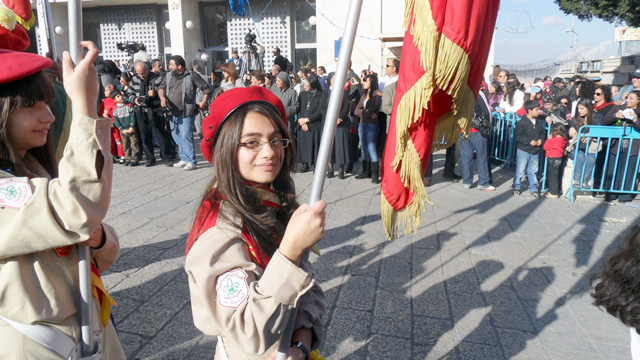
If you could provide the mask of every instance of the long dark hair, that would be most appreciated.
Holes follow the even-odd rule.
[[[518,84],[514,81],[507,81],[505,85],[505,93],[504,97],[505,97],[508,104],[510,105],[514,105],[514,100],[515,94],[518,89]]]
[[[227,72],[229,75],[229,79],[230,77],[229,83],[234,83],[238,79],[239,75],[234,64],[229,62],[230,63],[225,63],[221,65],[221,70]]]
[[[590,279],[591,295],[594,299],[594,305],[605,308],[608,313],[617,318],[625,325],[634,328],[638,331],[640,327],[640,225],[627,235],[621,247],[603,266],[601,270]]]
[[[50,105],[56,96],[55,88],[52,80],[41,71],[33,75],[8,83],[0,84],[0,169],[8,169],[15,175],[24,176],[30,172],[23,159],[17,155],[8,135],[8,126],[9,116],[21,108],[32,107],[39,101],[43,101]],[[58,173],[55,155],[55,132],[53,126],[48,133],[47,142],[42,146],[26,151],[37,160],[52,177],[57,177]],[[53,122],[54,126],[61,126]]]
[[[241,226],[246,225],[261,248],[270,256],[275,252],[279,245],[276,240],[282,237],[292,213],[299,206],[296,200],[295,186],[291,176],[296,164],[295,146],[291,145],[284,149],[285,156],[281,170],[270,186],[280,198],[282,207],[280,209],[265,206],[255,186],[247,183],[242,177],[237,167],[237,161],[238,143],[247,114],[255,112],[266,116],[279,131],[283,138],[293,140],[278,111],[270,105],[259,103],[248,103],[235,110],[223,124],[217,141],[213,149],[214,168],[214,175],[203,195],[202,204],[212,204],[224,198],[235,211],[235,214],[218,214],[230,222],[232,215],[238,215],[242,220]],[[202,221],[209,214],[205,214],[200,219],[196,218],[194,224],[199,234]]]
[[[580,99],[576,107],[576,118],[580,120],[581,122],[580,126],[585,125],[595,125],[594,120],[594,113],[592,101],[586,98],[582,98],[584,99]],[[579,106],[581,105],[587,108],[588,112],[587,116],[583,117],[579,115],[578,106]]]
[[[367,74],[364,79],[364,80],[369,79],[370,83],[370,88],[366,90],[365,89],[364,95],[370,97],[379,88],[377,75],[373,74]]]

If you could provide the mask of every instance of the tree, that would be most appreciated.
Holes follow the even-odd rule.
[[[625,22],[628,26],[635,27],[640,26],[640,0],[554,0],[561,10],[567,14],[575,15],[581,20],[591,21],[595,17],[608,22],[614,22],[619,24]]]

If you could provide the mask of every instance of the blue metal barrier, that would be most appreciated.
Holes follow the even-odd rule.
[[[490,137],[491,141],[490,158],[503,162],[504,168],[508,168],[512,165],[516,166],[516,154],[517,148],[514,136],[516,123],[522,118],[515,113],[503,113],[493,112],[492,116],[493,120],[493,126]],[[540,189],[543,190],[546,182],[546,170],[547,164],[544,150],[541,150],[539,158],[538,177],[540,185]],[[545,123],[546,136],[543,140],[543,145],[549,135],[550,127]]]
[[[585,143],[585,157],[594,153],[596,163],[600,160],[601,165],[599,170],[595,166],[587,173],[587,161],[579,168],[575,165],[571,177],[571,186],[566,196],[575,202],[575,191],[639,194],[637,184],[640,167],[640,158],[639,154],[632,155],[632,147],[640,142],[640,132],[630,126],[583,126],[580,130],[577,138],[576,147],[581,143]],[[575,182],[576,174],[579,174],[579,181]],[[601,173],[595,173],[601,169]]]

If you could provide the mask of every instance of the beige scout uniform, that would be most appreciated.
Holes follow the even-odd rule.
[[[0,207],[0,315],[15,322],[32,325],[45,324],[56,328],[74,338],[76,342],[80,341],[80,307],[78,289],[78,254],[75,246],[67,257],[60,257],[53,248],[76,244],[87,240],[107,213],[110,197],[112,164],[110,152],[110,119],[95,120],[85,116],[78,115],[73,118],[69,139],[59,166],[59,178],[51,180],[45,170],[32,157],[25,160],[31,171],[38,176],[32,179],[18,177],[0,170],[0,198],[6,207]],[[16,330],[0,318],[0,359],[62,359],[57,354]],[[104,271],[115,262],[119,254],[118,239],[113,229],[104,225],[106,243],[102,248],[93,252],[99,271]],[[103,333],[104,359],[124,359],[124,353],[110,321],[107,328]],[[102,169],[96,169],[99,151],[105,159]],[[13,187],[12,196],[3,198]]]
[[[289,320],[293,306],[298,305],[295,329],[311,328],[314,335],[312,349],[317,348],[322,337],[322,324],[321,319],[325,306],[324,294],[310,274],[310,264],[304,263],[299,267],[292,263],[277,250],[264,271],[252,261],[249,250],[239,230],[220,215],[215,226],[202,234],[193,245],[186,258],[185,268],[188,274],[194,323],[205,335],[220,336],[214,360],[222,360],[221,345],[230,360],[265,359],[276,350],[281,334]],[[225,297],[217,289],[222,289],[225,283],[220,281],[229,274],[239,275],[232,278],[237,286],[238,302]],[[219,214],[229,214],[231,210],[226,201],[222,201]],[[231,220],[236,223],[240,223],[240,218],[236,217]],[[236,280],[246,274],[246,280]]]

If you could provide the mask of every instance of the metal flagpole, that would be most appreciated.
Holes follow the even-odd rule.
[[[46,35],[47,45],[49,52],[50,58],[54,61],[56,61],[56,49],[54,35],[54,30],[52,25],[50,5],[48,0],[39,0],[37,4],[38,6],[38,10],[42,11],[42,15],[45,21],[44,27]]]
[[[326,170],[332,146],[334,139],[340,105],[342,100],[343,90],[347,75],[349,62],[350,61],[362,4],[362,0],[351,0],[346,22],[342,43],[340,50],[334,81],[335,86],[332,89],[327,111],[312,184],[309,203],[309,208],[322,198],[321,197],[324,184]],[[275,360],[285,360],[290,346],[296,315],[296,308],[294,308],[289,321],[281,339],[277,355]],[[304,258],[308,257],[308,251]]]
[[[95,349],[92,325],[93,311],[92,302],[91,261],[90,247],[86,246],[78,246],[79,258],[79,284],[81,299],[81,316],[82,356],[85,357],[92,355]],[[69,0],[68,5],[69,33],[69,49],[72,60],[76,65],[82,60],[83,52],[80,43],[82,39],[82,7],[81,0]]]

